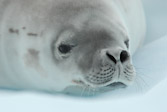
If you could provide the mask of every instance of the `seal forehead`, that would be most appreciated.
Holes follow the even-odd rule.
[[[96,51],[97,50],[101,48],[103,48],[109,45],[112,40],[114,40],[114,39],[110,33],[105,30],[101,29],[99,30],[87,30],[79,32],[75,37],[76,40],[80,48],[78,49],[82,49],[87,51],[88,50]],[[85,49],[86,47],[90,47],[90,49]]]
[[[49,13],[50,18],[49,19],[50,22],[49,22],[51,26],[55,27],[55,25],[65,26],[69,25],[73,25],[74,26],[78,29],[80,29],[84,23],[88,20],[93,16],[100,16],[98,15],[106,13],[106,8],[103,7],[107,5],[105,4],[104,6],[104,2],[103,2],[100,0],[92,0],[88,2],[87,0],[65,0],[67,1],[61,0],[59,2],[58,0],[54,7],[52,7]],[[52,20],[52,24],[51,22]],[[97,20],[97,17],[96,18]]]

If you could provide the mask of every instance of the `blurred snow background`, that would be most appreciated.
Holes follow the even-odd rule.
[[[146,14],[147,24],[147,35],[144,47],[142,48],[135,54],[133,59],[138,73],[140,76],[138,82],[133,86],[126,89],[122,89],[104,94],[97,97],[83,98],[66,96],[62,95],[50,95],[41,93],[27,92],[14,92],[0,91],[0,112],[68,112],[108,112],[106,111],[113,112],[167,112],[167,0],[143,0],[145,10]]]
[[[144,5],[146,15],[147,23],[147,33],[146,42],[144,43],[149,43],[149,42],[157,39],[167,34],[167,0],[142,0]]]

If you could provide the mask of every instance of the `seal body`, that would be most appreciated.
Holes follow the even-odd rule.
[[[106,50],[111,51],[111,53],[107,55],[112,61],[111,65],[114,67],[113,62],[117,62],[116,54],[111,54],[120,50],[126,50],[131,56],[141,44],[143,40],[145,32],[145,23],[144,14],[140,0],[0,0],[0,87],[7,88],[19,88],[40,90],[53,91],[61,91],[70,86],[85,83],[82,79],[84,77],[91,72],[97,69],[103,59],[101,57]],[[87,80],[86,82],[91,86],[100,85],[96,87],[106,86],[112,82],[118,82],[115,77],[113,80],[108,82],[97,80],[93,82]],[[70,54],[66,52],[71,49],[67,46],[72,46],[74,47]],[[127,40],[129,41],[129,49],[123,42]],[[121,81],[125,83],[127,82],[122,77]],[[122,51],[122,61],[124,56]],[[121,63],[120,69],[123,65]],[[118,67],[114,70],[117,71]],[[114,74],[118,74],[119,71]]]

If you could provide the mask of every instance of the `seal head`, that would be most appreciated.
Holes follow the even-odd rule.
[[[72,10],[68,10],[68,14],[73,14],[71,18],[67,18],[68,24],[61,25],[61,29],[59,33],[52,43],[52,51],[55,62],[61,70],[63,70],[65,74],[72,74],[68,76],[73,77],[70,79],[71,85],[83,86],[87,86],[95,88],[99,88],[107,86],[124,85],[130,85],[134,81],[135,75],[135,70],[132,64],[130,51],[129,48],[130,37],[127,28],[121,19],[117,11],[115,11],[114,6],[107,5],[104,1],[103,3],[99,2],[100,4],[97,9],[98,4],[94,5],[85,5],[86,7],[78,6],[83,8],[79,10],[74,15]],[[86,11],[87,8],[90,8],[90,11]],[[72,8],[73,9],[77,8],[77,5]],[[85,3],[83,1],[82,5]],[[61,16],[62,17],[65,15]],[[61,20],[64,18],[60,19]]]
[[[52,49],[56,63],[69,73],[71,72],[77,74],[73,76],[73,80],[72,80],[76,85],[85,86],[89,86],[95,88],[103,87],[108,85],[112,86],[112,84],[119,84],[128,85],[132,83],[134,79],[135,75],[135,71],[131,61],[131,56],[129,52],[129,38],[125,35],[120,33],[120,31],[114,32],[111,30],[115,27],[112,24],[110,29],[104,26],[103,27],[99,26],[95,26],[98,24],[94,25],[91,25],[90,28],[87,26],[80,31],[76,31],[66,30],[62,32],[59,36],[57,40],[52,43]],[[71,66],[73,66],[72,68],[71,70]]]

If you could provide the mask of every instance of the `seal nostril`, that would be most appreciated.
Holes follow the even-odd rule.
[[[110,54],[107,52],[106,54],[110,60],[112,60],[116,65],[117,62],[115,58]]]
[[[123,50],[120,55],[120,59],[122,63],[126,61],[128,58],[129,57],[128,52]]]

